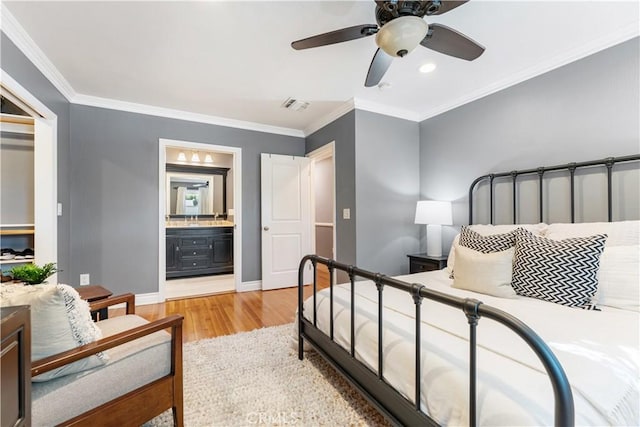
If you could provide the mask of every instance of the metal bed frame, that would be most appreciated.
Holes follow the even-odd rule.
[[[575,223],[575,173],[577,169],[598,166],[605,166],[607,170],[607,203],[608,221],[611,222],[613,217],[612,182],[613,166],[616,164],[640,160],[640,154],[636,154],[619,157],[611,157],[603,159],[576,163],[576,162],[548,167],[541,167],[530,169],[488,174],[477,178],[472,183],[469,190],[469,224],[473,224],[473,194],[479,184],[486,181],[489,181],[490,223],[493,224],[494,218],[494,179],[504,177],[511,177],[512,182],[513,204],[513,224],[517,224],[517,187],[518,177],[538,175],[539,218],[539,222],[543,222],[543,209],[544,205],[543,188],[543,180],[545,172],[560,171],[568,171],[570,175],[570,217],[571,223]]]
[[[555,426],[574,426],[574,406],[572,393],[568,380],[560,363],[546,343],[528,326],[510,314],[474,299],[454,297],[428,288],[421,284],[404,282],[381,274],[368,271],[315,255],[306,255],[299,264],[298,301],[298,358],[303,359],[303,341],[308,342],[354,386],[358,389],[366,399],[395,425],[438,426],[437,422],[420,410],[421,372],[420,360],[421,348],[421,303],[424,298],[460,309],[469,325],[469,425],[477,426],[476,389],[477,385],[476,344],[476,329],[481,318],[488,318],[500,323],[511,330],[527,343],[543,364],[552,385],[555,400],[554,421]],[[415,307],[415,392],[414,403],[403,396],[385,381],[383,369],[383,306],[384,290],[387,286],[409,293],[413,299]],[[355,359],[355,313],[354,298],[356,277],[374,281],[378,292],[378,368],[376,372]],[[571,222],[575,221],[574,192],[574,175],[577,168],[601,165],[607,166],[608,188],[608,217],[612,221],[612,203],[611,178],[613,165],[617,163],[640,160],[640,154],[622,157],[548,167],[484,175],[473,181],[469,191],[469,223],[473,224],[473,191],[479,183],[488,179],[490,184],[490,216],[493,223],[493,205],[494,201],[493,186],[495,177],[512,176],[514,194],[513,223],[517,220],[516,183],[519,176],[537,174],[539,178],[540,218],[542,223],[543,207],[543,176],[546,171],[568,170],[571,178]],[[345,272],[349,275],[351,296],[350,349],[346,350],[334,341],[334,312],[333,287],[335,269]],[[327,265],[329,272],[330,323],[328,336],[316,327],[317,264]],[[304,272],[307,262],[311,262],[313,267],[313,321],[306,320],[303,311],[303,300]]]
[[[555,426],[574,426],[574,409],[572,393],[566,376],[559,362],[550,349],[536,333],[521,321],[505,312],[474,299],[463,299],[429,289],[423,285],[415,283],[411,284],[386,276],[374,273],[314,255],[306,255],[301,262],[299,271],[298,342],[298,357],[303,360],[303,339],[309,343],[326,359],[382,413],[394,424],[409,426],[439,425],[420,409],[421,373],[420,361],[421,347],[421,303],[424,298],[458,308],[463,312],[469,324],[470,425],[477,426],[476,401],[476,328],[481,317],[492,319],[506,326],[522,338],[536,354],[541,361],[551,380],[555,397]],[[383,370],[383,291],[386,286],[401,290],[411,294],[415,305],[415,351],[416,357],[415,402],[410,402],[385,381]],[[356,276],[374,281],[378,291],[378,371],[374,372],[355,359],[354,300]],[[349,352],[333,341],[333,275],[335,269],[348,272],[351,285],[351,347]],[[316,327],[316,268],[318,263],[326,265],[329,270],[330,282],[330,336],[326,335]],[[313,323],[303,317],[303,305],[304,267],[311,260],[314,270],[313,288],[314,308]]]

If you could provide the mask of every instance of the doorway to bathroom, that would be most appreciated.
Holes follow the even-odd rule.
[[[177,299],[235,291],[241,283],[241,149],[237,148],[185,141],[160,139],[159,146],[159,292],[164,300]]]

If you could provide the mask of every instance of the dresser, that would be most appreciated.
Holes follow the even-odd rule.
[[[233,273],[234,260],[233,255],[233,242],[234,230],[232,226],[218,226],[216,227],[172,227],[166,229],[166,279],[175,278],[219,274],[229,274]]]
[[[0,426],[31,426],[31,378],[30,371],[31,365],[30,306],[16,306],[0,308],[1,325],[0,376],[1,387],[0,400]]]

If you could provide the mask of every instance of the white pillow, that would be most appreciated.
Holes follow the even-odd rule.
[[[453,287],[504,298],[511,298],[517,295],[511,286],[512,266],[515,249],[513,247],[504,251],[489,253],[482,253],[466,247],[459,245],[456,250],[456,258],[455,277],[453,283]]]
[[[535,235],[543,235],[546,233],[548,225],[544,223],[539,223],[537,224],[506,224],[502,225],[482,224],[476,224],[469,226],[470,229],[484,236],[508,233],[518,228],[523,228],[529,231]],[[459,243],[459,234],[455,236],[449,252],[447,264],[447,270],[450,276],[453,274],[455,262],[455,249]]]
[[[91,319],[88,303],[81,299],[77,291],[70,286],[61,284],[55,285],[44,284],[34,285],[3,285],[0,289],[0,306],[31,305],[31,341],[32,347],[31,360],[35,361],[94,341],[103,337],[100,330]],[[102,353],[97,354],[37,376],[31,381],[44,381],[103,365],[108,357]]]
[[[483,224],[479,224],[471,225],[470,228],[474,231],[482,235],[488,235],[508,233],[518,228],[523,228],[529,231],[535,235],[544,235],[549,224],[543,223],[539,223],[537,224],[505,224],[501,225]]]
[[[549,225],[545,237],[556,240],[561,240],[574,237],[586,237],[598,234],[605,234],[608,236],[606,242],[605,247],[636,245],[640,243],[640,221],[619,221],[617,222],[567,223],[558,223]]]
[[[600,268],[598,274],[598,290],[593,301],[599,305],[640,312],[640,245],[637,245],[605,247],[600,259]]]

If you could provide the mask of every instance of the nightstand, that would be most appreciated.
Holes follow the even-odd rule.
[[[406,255],[409,257],[410,269],[410,274],[416,273],[443,269],[447,264],[448,256],[430,256],[425,253],[417,254]]]

